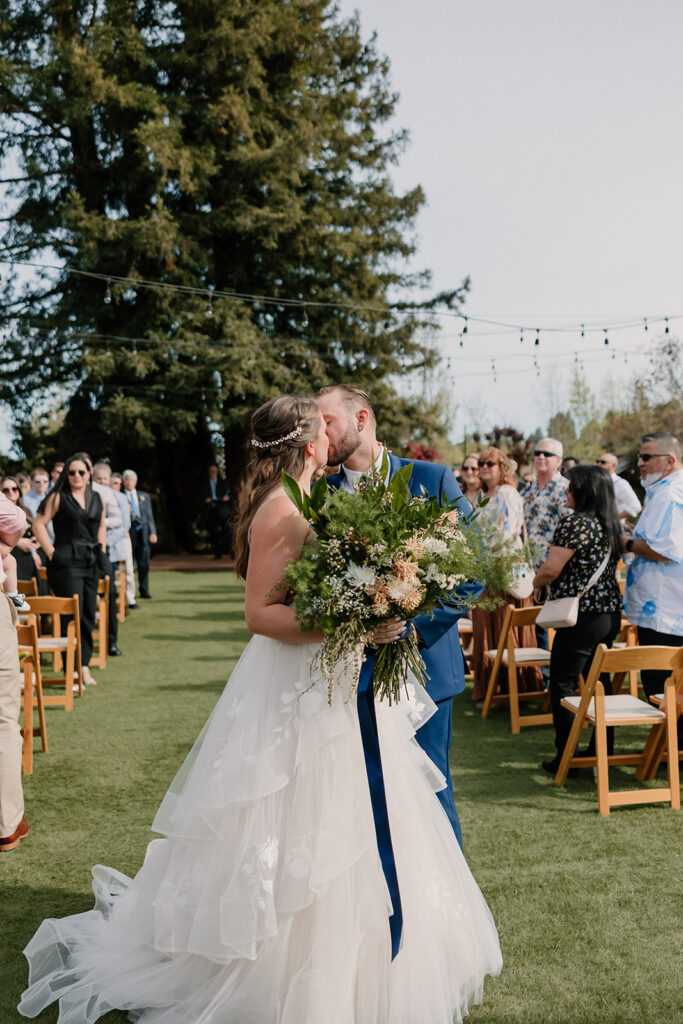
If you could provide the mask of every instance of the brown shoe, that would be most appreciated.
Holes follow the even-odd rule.
[[[0,852],[7,852],[13,850],[19,845],[20,841],[28,835],[30,831],[29,824],[23,816],[18,827],[12,835],[6,838],[0,838]]]

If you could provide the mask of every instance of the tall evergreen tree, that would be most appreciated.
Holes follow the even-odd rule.
[[[411,312],[391,301],[428,284],[429,274],[409,276],[404,269],[414,250],[414,221],[424,198],[419,188],[397,196],[388,176],[405,143],[405,135],[387,128],[397,103],[374,39],[364,41],[357,18],[343,21],[331,0],[74,0],[0,0],[0,151],[7,193],[2,259],[46,263],[62,269],[27,276],[18,269],[2,276],[1,395],[21,418],[45,389],[61,389],[70,399],[63,439],[131,460],[162,481],[180,541],[192,506],[186,491],[210,449],[212,431],[224,434],[232,476],[241,470],[246,424],[252,408],[279,391],[306,390],[345,378],[372,391],[399,444],[436,426],[434,410],[395,395],[396,376],[436,364],[428,338],[435,307],[459,303],[468,284]]]

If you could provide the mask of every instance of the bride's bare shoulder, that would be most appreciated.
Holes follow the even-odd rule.
[[[275,539],[278,534],[297,535],[305,535],[307,531],[307,525],[291,500],[282,489],[278,488],[267,497],[256,512],[251,524],[251,534],[252,544],[256,541],[263,538]]]

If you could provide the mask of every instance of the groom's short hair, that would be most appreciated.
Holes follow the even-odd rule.
[[[342,383],[329,385],[318,390],[315,397],[320,397],[334,393],[339,393],[341,399],[344,405],[350,409],[355,411],[361,408],[367,410],[374,427],[376,424],[376,416],[371,402],[368,395],[360,389],[354,386]]]

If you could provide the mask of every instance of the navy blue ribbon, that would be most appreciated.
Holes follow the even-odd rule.
[[[393,912],[389,919],[392,953],[392,961],[396,956],[400,948],[403,920],[399,886],[390,830],[375,710],[373,681],[374,655],[368,652],[361,668],[357,694],[357,703],[361,736],[363,747],[379,855],[393,907]]]

